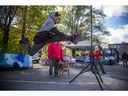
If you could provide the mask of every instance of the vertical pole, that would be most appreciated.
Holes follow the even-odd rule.
[[[93,18],[92,13],[92,4],[90,7],[90,33],[91,31],[90,39],[91,45],[91,49],[90,62],[92,64],[94,64],[93,53],[92,54],[93,50],[93,23],[92,16]]]
[[[93,45],[92,39],[93,39],[92,33],[93,35],[93,31],[92,26],[93,26],[92,21],[92,4],[90,7],[90,27],[91,31],[90,29],[91,33],[91,53],[93,49],[92,46],[93,48],[92,44]]]
[[[95,76],[97,81],[99,85],[101,90],[103,90],[103,87],[102,87],[102,82],[103,81],[99,73],[96,65],[95,66],[94,59],[91,59],[92,58],[92,54],[90,55],[90,62],[91,64],[88,65],[89,65],[83,68],[80,72],[80,73],[77,74],[75,77],[69,81],[69,83],[72,83],[78,76],[81,75],[81,74],[90,70],[92,71],[92,72]],[[93,41],[92,41],[92,38],[93,38],[93,22],[92,22],[92,18],[93,16],[92,16],[92,6],[90,6],[90,28],[91,30],[90,31],[91,31],[91,36],[90,36],[90,39],[91,39],[90,41],[91,41],[91,53],[93,51]],[[87,69],[91,65],[91,68],[90,69]],[[95,67],[93,68],[93,67]],[[95,68],[95,69],[94,69]]]
[[[99,85],[101,90],[103,90],[102,83],[103,81],[98,71],[97,65],[95,64],[95,62],[94,62],[93,53],[92,52],[93,51],[93,21],[92,18],[93,18],[93,14],[92,14],[93,12],[92,12],[92,5],[90,6],[90,28],[91,30],[90,31],[91,31],[91,36],[90,37],[91,37],[91,57],[92,59],[90,59],[91,61],[90,61],[92,65],[92,69],[91,69],[92,71],[94,70],[93,74],[94,73],[95,76]],[[95,67],[93,68],[93,66]],[[94,69],[95,68],[95,69]]]

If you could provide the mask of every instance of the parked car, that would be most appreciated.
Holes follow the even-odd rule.
[[[40,53],[36,53],[36,54],[32,56],[32,62],[35,63],[39,63],[40,57],[41,59]]]
[[[63,60],[66,62],[75,63],[76,63],[76,59],[71,56],[64,56]]]
[[[4,54],[0,54],[0,68],[17,68],[15,69],[19,68],[17,69],[24,68],[31,68],[32,66],[32,60],[31,56],[23,54],[12,54],[6,53]]]

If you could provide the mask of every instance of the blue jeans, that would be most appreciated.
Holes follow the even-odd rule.
[[[105,72],[103,65],[102,63],[101,65],[101,60],[94,60],[95,64],[98,65],[102,73],[106,73]]]

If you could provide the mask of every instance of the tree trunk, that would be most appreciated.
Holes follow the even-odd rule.
[[[8,25],[7,27],[4,28],[3,37],[3,45],[2,43],[3,46],[2,51],[5,52],[7,50],[8,46],[9,34],[10,29]]]
[[[6,52],[8,47],[9,33],[11,24],[16,13],[16,9],[18,9],[14,6],[15,7],[11,6],[5,6],[1,7],[3,8],[3,18],[2,16],[3,24],[2,23],[3,27],[2,30],[3,28],[3,34],[2,41],[3,41],[2,44],[3,42],[2,47],[2,52]]]
[[[26,21],[27,11],[27,7],[26,5],[24,9],[23,7],[23,24],[22,29],[22,33],[21,37],[23,38],[25,34],[26,30]]]
[[[72,56],[75,57],[76,53],[75,55],[75,51],[76,50],[72,49]]]

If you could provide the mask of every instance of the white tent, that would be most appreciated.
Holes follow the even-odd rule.
[[[73,49],[82,50],[87,50],[85,49],[89,50],[91,47],[91,41],[85,40],[81,41],[80,41],[76,44],[70,43],[72,44],[66,44],[66,47]],[[94,49],[94,46],[99,45],[93,42],[92,46]]]

